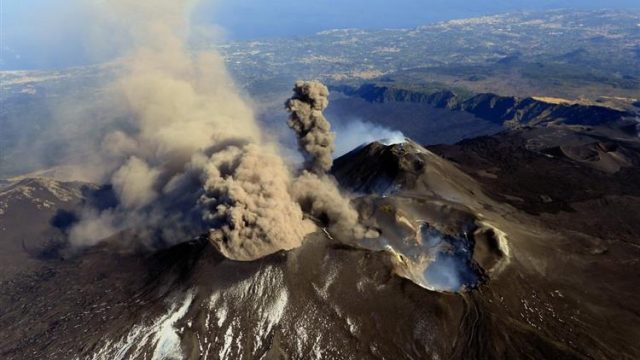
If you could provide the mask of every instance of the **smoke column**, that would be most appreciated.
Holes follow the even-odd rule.
[[[341,242],[350,243],[356,242],[364,238],[374,238],[380,236],[376,230],[368,229],[359,223],[359,214],[352,206],[348,198],[341,193],[335,180],[331,176],[325,175],[319,176],[304,170],[303,173],[293,182],[292,195],[302,207],[305,213],[309,214],[315,218],[322,226],[327,227],[332,236],[339,239]]]
[[[189,28],[187,19],[194,2],[183,0],[117,0],[103,3],[106,8],[101,13],[109,19],[100,23],[114,23],[126,30],[132,45],[129,54],[123,61],[125,69],[112,85],[111,92],[124,99],[128,123],[101,139],[100,163],[111,164],[102,181],[112,184],[119,203],[116,207],[102,210],[87,208],[69,234],[72,244],[91,245],[125,230],[146,241],[168,245],[207,232],[211,243],[225,256],[238,260],[252,260],[280,250],[294,249],[315,226],[304,218],[300,207],[290,195],[291,176],[275,147],[262,139],[251,109],[239,93],[225,70],[223,60],[214,52],[190,53],[184,45]]]
[[[290,113],[288,124],[297,136],[299,147],[306,159],[305,168],[301,175],[295,179],[292,189],[292,195],[302,207],[304,212],[312,216],[343,242],[356,241],[365,237],[378,237],[377,231],[367,229],[359,223],[359,214],[351,205],[349,199],[341,193],[334,178],[326,173],[332,168],[335,134],[330,131],[331,125],[322,113],[329,104],[328,98],[329,94],[327,87],[318,81],[297,81],[293,89],[293,95],[285,104],[286,108]]]
[[[333,162],[332,155],[334,148],[335,134],[330,131],[331,125],[324,116],[322,112],[328,105],[329,92],[326,86],[317,81],[297,81],[293,89],[294,95],[287,101],[285,105],[290,114],[288,125],[296,133],[298,140],[298,144],[306,159],[306,169],[317,174],[323,174],[330,170]]]

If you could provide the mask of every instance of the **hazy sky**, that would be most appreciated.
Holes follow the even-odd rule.
[[[629,8],[640,9],[640,0],[610,0],[606,1],[590,0],[323,0],[307,1],[285,0],[229,0],[218,4],[213,19],[227,31],[229,37],[246,39],[261,37],[286,36],[297,33],[311,33],[330,28],[357,27],[361,28],[404,27],[412,27],[430,22],[521,10],[539,10],[565,8],[586,9],[617,8]]]
[[[518,10],[538,10],[560,8],[596,9],[605,8],[619,8],[640,9],[640,0],[611,0],[605,1],[583,0],[317,0],[311,1],[289,0],[205,0],[207,4],[200,7],[194,17],[199,23],[216,24],[227,39],[245,39],[304,35],[331,28],[357,27],[361,28],[410,27],[435,21],[483,15]],[[104,0],[0,0],[2,4],[2,61],[0,68],[8,69],[25,68],[57,68],[100,60],[100,55],[87,52],[87,44],[91,42],[89,35],[92,23],[86,12],[91,2]]]

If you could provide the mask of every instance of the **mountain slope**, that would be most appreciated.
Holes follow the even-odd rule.
[[[636,310],[639,248],[635,237],[640,195],[631,190],[639,152],[637,140],[608,138],[602,133],[584,133],[570,127],[536,127],[509,131],[448,146],[425,148],[411,141],[387,146],[374,142],[337,159],[332,170],[341,185],[357,194],[353,201],[366,225],[380,230],[382,238],[345,244],[321,231],[307,237],[302,247],[251,262],[236,262],[225,259],[203,239],[194,239],[164,250],[135,252],[110,242],[62,258],[39,258],[40,267],[25,269],[0,284],[0,355],[7,359],[40,358],[63,359],[173,358],[236,359],[327,358],[337,359],[400,358],[634,358],[640,355],[636,340],[640,334],[640,317]],[[605,143],[597,156],[613,153],[627,160],[617,169],[600,167],[597,160],[576,156],[577,150],[556,150],[563,147],[591,149]],[[30,197],[14,201],[33,202]]]
[[[63,240],[59,231],[55,226],[57,221],[63,221],[67,210],[71,210],[81,202],[83,197],[83,190],[93,185],[76,182],[62,182],[47,178],[20,178],[8,180],[0,188],[0,260],[3,264],[3,270],[0,274],[0,282],[28,269],[37,269],[41,264],[40,260],[48,258],[58,258],[57,249]]]

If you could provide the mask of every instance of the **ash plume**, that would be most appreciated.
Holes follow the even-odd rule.
[[[351,241],[361,239],[365,237],[378,237],[377,232],[366,228],[359,223],[359,214],[351,205],[349,198],[341,193],[334,178],[326,173],[332,168],[335,134],[330,131],[331,125],[322,112],[328,105],[328,88],[319,81],[297,81],[293,89],[294,94],[285,104],[290,114],[288,125],[296,134],[300,150],[306,158],[304,170],[294,181],[292,187],[292,195],[302,207],[303,211],[314,218],[334,236],[339,237],[343,241]]]
[[[331,177],[326,175],[321,176],[305,171],[293,182],[292,193],[293,196],[305,212],[313,217],[323,226],[328,228],[328,230],[333,236],[338,237],[344,242],[351,242],[365,238],[374,238],[379,236],[378,232],[372,229],[368,229],[359,223],[359,214],[352,206],[348,198],[343,195],[340,191],[335,180]]]
[[[299,147],[306,159],[305,169],[320,175],[330,170],[333,162],[332,156],[334,149],[335,134],[331,132],[331,125],[324,116],[322,112],[328,105],[329,92],[327,87],[318,81],[297,81],[293,89],[294,94],[285,104],[286,108],[290,113],[288,125],[296,134]]]
[[[85,208],[79,222],[70,231],[70,241],[76,245],[91,245],[125,231],[134,238],[146,239],[150,246],[171,244],[207,232],[211,243],[227,257],[237,260],[252,260],[280,250],[286,250],[299,246],[304,236],[315,229],[312,222],[305,219],[301,209],[288,192],[293,178],[274,146],[263,140],[251,109],[235,87],[225,69],[223,59],[214,52],[193,53],[187,49],[184,40],[189,29],[188,15],[194,1],[154,0],[117,0],[103,4],[108,7],[102,13],[126,28],[132,45],[128,56],[123,60],[124,70],[109,88],[109,93],[122,99],[124,113],[128,115],[126,124],[104,136],[97,160],[107,168],[102,176],[102,182],[112,184],[119,205],[106,209]]]
[[[78,172],[107,185],[117,200],[108,206],[86,205],[78,216],[79,220],[68,232],[70,244],[82,247],[110,239],[133,242],[133,246],[164,247],[205,234],[216,249],[230,259],[247,261],[300,246],[306,235],[318,229],[316,223],[327,228],[333,236],[348,240],[377,235],[359,224],[358,215],[327,171],[331,168],[334,136],[322,112],[328,104],[328,89],[319,82],[297,82],[287,107],[291,113],[289,124],[298,137],[301,150],[307,159],[304,171],[294,177],[273,143],[266,140],[256,122],[249,100],[240,93],[225,69],[224,61],[215,51],[195,52],[186,46],[189,30],[188,14],[196,2],[188,0],[115,0],[95,4],[101,7],[96,24],[114,27],[127,44],[125,56],[119,60],[115,79],[103,88],[101,104],[109,104],[113,118],[101,123],[95,138],[78,140],[84,143],[99,144]],[[109,34],[109,29],[94,32]]]
[[[243,147],[235,146],[216,152],[202,164],[206,172],[205,193],[200,199],[200,204],[204,206],[207,221],[211,223],[209,233],[211,242],[225,256],[233,259],[248,260],[280,250],[289,250],[300,246],[304,236],[315,230],[315,226],[310,222],[302,220],[302,212],[299,206],[293,202],[289,194],[290,178],[280,157],[273,154],[265,153],[265,149],[249,143]],[[265,168],[270,171],[258,171]]]

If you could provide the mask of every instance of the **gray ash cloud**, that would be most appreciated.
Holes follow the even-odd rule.
[[[306,159],[305,167],[310,171],[320,174],[329,171],[332,166],[335,136],[331,131],[331,125],[322,113],[329,104],[328,98],[329,94],[328,87],[317,81],[297,81],[293,89],[294,94],[285,104],[290,114],[288,125],[296,134],[299,147]]]

